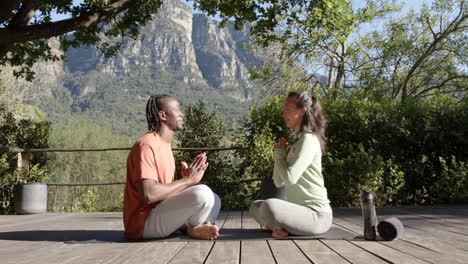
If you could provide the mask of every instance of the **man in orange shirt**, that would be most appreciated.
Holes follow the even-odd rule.
[[[183,114],[180,109],[179,103],[175,98],[167,96],[151,96],[147,103],[146,110],[149,132],[137,141],[130,151],[127,162],[127,175],[124,199],[124,215],[125,237],[134,240],[166,237],[181,228],[187,227],[187,234],[193,238],[209,240],[216,239],[219,234],[219,229],[214,223],[221,206],[220,198],[207,186],[199,184],[208,166],[206,153],[199,154],[189,165],[182,161],[182,179],[174,181],[175,163],[171,147],[172,140],[175,132],[183,128]]]

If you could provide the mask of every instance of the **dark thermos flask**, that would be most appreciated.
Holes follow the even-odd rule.
[[[361,193],[361,203],[362,211],[364,222],[364,238],[367,240],[376,240],[376,233],[377,219],[374,200],[373,194],[369,191],[363,190]]]

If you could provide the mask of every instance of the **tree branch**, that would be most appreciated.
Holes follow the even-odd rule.
[[[437,47],[438,44],[451,33],[457,31],[462,23],[467,17],[464,13],[463,8],[460,8],[460,12],[444,30],[438,33],[437,37],[433,41],[427,48],[423,53],[415,62],[410,69],[406,75],[401,85],[402,97],[402,101],[404,101],[406,96],[408,95],[407,86],[414,73],[427,57],[429,57]]]
[[[33,17],[37,7],[37,0],[25,0],[19,10],[12,19],[7,27],[14,30],[14,29],[22,27],[27,26],[32,17]]]
[[[3,0],[1,1],[0,2],[0,23],[2,23],[6,21],[12,17],[14,15],[13,10],[18,6],[19,2],[19,0]]]
[[[12,43],[31,41],[41,39],[47,39],[51,37],[62,35],[66,33],[88,27],[105,20],[117,14],[126,10],[138,1],[133,0],[122,0],[92,12],[87,13],[77,17],[49,23],[25,26],[23,27],[13,29],[7,28],[0,29],[0,44],[14,44]],[[3,57],[0,53],[0,58]]]
[[[431,32],[434,38],[438,37],[437,36],[437,35],[434,31],[429,20],[429,17],[426,17],[426,21]]]
[[[452,76],[448,78],[439,84],[438,85],[432,86],[423,90],[416,94],[416,96],[422,96],[432,90],[439,89],[446,85],[448,82],[453,80],[460,79],[464,79],[462,78],[468,79],[468,76],[462,75],[455,75],[457,76]]]

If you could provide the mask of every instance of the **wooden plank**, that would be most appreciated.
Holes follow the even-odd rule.
[[[275,263],[272,253],[266,240],[264,241],[241,241],[241,259],[240,263],[245,264],[271,263]]]
[[[242,213],[239,211],[231,211],[227,213],[229,214],[228,215],[224,224],[222,227],[222,229],[241,229],[242,227],[242,222],[241,224],[242,218]]]
[[[437,264],[441,263],[462,264],[466,264],[466,258],[459,257],[449,254],[443,254],[420,246],[403,240],[398,240],[394,241],[384,241],[378,242],[387,246],[395,249],[399,251],[413,256],[431,263]]]
[[[193,263],[275,263],[292,263],[296,261],[300,263],[339,263],[343,261],[377,263],[383,260],[375,254],[391,262],[418,263],[422,260],[432,263],[445,263],[458,264],[465,263],[468,258],[468,243],[466,239],[468,227],[468,207],[424,207],[378,208],[378,214],[382,217],[395,216],[401,218],[406,229],[402,239],[388,242],[384,241],[373,242],[361,241],[302,240],[292,241],[270,241],[184,242],[158,242],[114,243],[100,242],[93,244],[80,243],[74,244],[64,244],[61,240],[74,239],[79,240],[88,236],[77,236],[77,231],[86,231],[92,235],[93,229],[106,235],[106,230],[119,232],[123,230],[122,213],[104,213],[54,214],[19,216],[0,216],[0,248],[1,262],[18,264],[35,262],[42,263]],[[216,224],[227,229],[256,229],[260,226],[245,212],[221,212]],[[361,211],[358,207],[350,209],[335,209],[335,224],[362,236],[362,222]],[[30,230],[32,235],[36,231],[51,232],[53,234],[37,232],[37,237],[27,235]],[[16,238],[9,232],[20,232]],[[362,257],[362,252],[367,253],[367,257]],[[71,231],[70,238],[65,232]]]
[[[432,206],[431,205],[432,209],[440,210],[440,212],[452,212],[447,214],[450,214],[455,215],[468,217],[468,205],[466,204],[464,205],[436,205]]]
[[[277,264],[286,263],[284,264],[295,263],[299,264],[302,263],[311,263],[307,257],[296,245],[293,241],[289,240],[269,240],[268,243],[270,247]]]
[[[247,264],[251,263],[253,264],[262,263],[274,263],[274,259],[272,253],[266,240],[261,240],[259,241],[241,241],[241,262],[239,262],[243,264]],[[248,211],[242,211],[242,229],[247,230],[260,229],[260,225],[256,221],[255,219],[251,217]]]
[[[399,213],[398,217],[404,224],[404,225],[412,228],[430,232],[441,236],[466,242],[468,242],[468,229],[459,228],[435,222],[436,221],[430,221],[430,218],[418,215],[413,214],[409,211],[403,211],[395,209],[389,208],[385,208],[380,210],[381,214],[380,220],[386,218],[390,216],[394,216]]]
[[[75,251],[78,245],[68,245],[61,243],[57,242],[55,243],[50,243],[50,246],[46,250],[42,249],[37,249],[24,253],[20,255],[16,254],[10,254],[6,256],[6,260],[2,257],[2,263],[7,263],[24,264],[33,262],[38,263],[61,263],[68,258],[66,256]]]
[[[74,264],[89,263],[99,263],[104,262],[123,252],[126,252],[129,248],[127,243],[99,243],[95,244],[79,244],[74,250],[69,252],[62,257],[62,263],[67,264],[76,263]]]
[[[407,241],[440,253],[454,255],[460,257],[467,257],[467,252],[463,250],[459,249],[454,245],[441,240],[440,239],[425,232],[409,228],[405,228],[405,230],[401,240]],[[349,229],[357,233],[362,231],[362,227],[358,225],[361,223],[360,219],[350,217],[342,218],[335,217],[334,220],[335,224],[336,224]],[[346,224],[347,221],[355,225],[353,228],[351,224]]]
[[[261,229],[260,224],[258,224],[256,220],[252,217],[250,215],[248,211],[243,211],[242,214],[242,229]]]
[[[205,263],[238,263],[240,255],[240,241],[228,241],[226,242],[215,242],[215,243]],[[241,223],[242,219],[242,215],[240,211],[229,211],[225,212],[227,216],[223,224],[218,226],[221,228],[220,233],[222,233],[224,229],[241,229],[242,224]]]
[[[394,249],[381,244],[377,242],[367,241],[351,241],[351,243],[388,261],[392,263],[401,263],[414,264],[418,264],[429,263],[419,259],[410,255],[406,254]]]
[[[387,263],[387,262],[360,248],[352,244],[348,241],[340,240],[322,240],[323,243],[332,249],[344,258],[352,263],[371,263],[376,264],[383,263]],[[378,243],[376,242],[370,242],[373,243]]]
[[[121,263],[132,264],[143,264],[147,263],[156,264],[168,263],[186,244],[188,242],[137,242],[130,244],[133,246],[128,249],[124,251],[120,254],[113,257],[105,260],[100,263],[108,263],[117,264]]]
[[[442,263],[449,262],[453,264],[459,264],[466,263],[466,261],[456,256],[450,254],[446,254],[433,250],[438,248],[432,247],[430,243],[423,243],[423,245],[414,244],[414,242],[407,241],[402,239],[392,241],[380,241],[378,242],[384,245],[390,247],[417,258],[425,260],[432,263]],[[357,234],[362,233],[362,227],[353,223],[334,217],[334,223],[353,232]],[[424,246],[430,246],[428,248]]]
[[[215,242],[188,242],[185,247],[181,249],[169,263],[172,264],[198,263],[202,264],[205,260],[210,252]]]
[[[240,248],[240,241],[228,241],[226,242],[215,242],[214,246],[205,263],[208,264],[221,264],[219,263],[228,264],[239,264]]]
[[[15,224],[10,224],[0,227],[0,232],[13,231],[31,231],[50,230],[54,231],[69,230],[123,230],[122,214],[102,213],[71,214],[67,213],[66,214],[46,216],[46,217],[40,219],[36,218],[29,221],[19,221]]]
[[[228,213],[223,211],[221,212],[220,212],[216,220],[215,224],[221,229],[225,222],[228,215]]]
[[[61,213],[43,213],[45,214],[41,214],[21,215],[0,215],[0,227],[5,224],[17,223],[20,221],[18,220],[25,221],[31,220],[35,219],[38,219],[49,216],[56,215],[61,215]]]
[[[466,242],[458,240],[462,235],[458,234],[457,233],[458,239],[456,239],[452,236],[448,235],[442,236],[438,234],[439,230],[432,230],[428,229],[429,232],[413,228],[405,225],[405,221],[402,222],[405,227],[403,234],[403,238],[407,237],[409,240],[409,237],[415,238],[419,237],[418,240],[422,238],[426,240],[430,240],[431,242],[441,246],[443,250],[444,249],[459,249],[463,250],[468,248],[468,244]],[[337,213],[335,216],[349,221],[362,226],[362,217],[359,215],[352,215],[349,210],[346,210],[344,214]],[[381,217],[386,214],[380,213],[381,218],[385,218],[389,216]],[[413,216],[413,218],[417,219],[417,216]],[[422,222],[420,225],[423,226]]]
[[[7,219],[0,224],[0,231],[4,231],[25,226],[39,226],[45,223],[49,223],[56,222],[60,220],[64,220],[65,218],[69,217],[69,214],[42,214],[40,215],[36,215],[32,216],[26,215],[25,216],[21,215],[15,215],[12,217],[4,217]]]
[[[0,240],[0,256],[15,255],[20,255],[24,253],[38,249],[45,249],[51,245],[51,242],[43,241],[35,241],[13,240]]]
[[[417,208],[394,208],[395,211],[405,214],[417,215],[426,221],[439,224],[448,227],[455,228],[453,229],[447,229],[447,230],[468,235],[468,216],[459,216],[455,215],[453,211],[449,208],[445,210],[441,210],[436,208],[429,210],[425,207],[423,211],[421,208],[415,209]]]
[[[299,248],[303,251],[312,262],[316,264],[333,264],[350,263],[343,258],[331,249],[324,244],[319,240],[296,240],[295,242]]]

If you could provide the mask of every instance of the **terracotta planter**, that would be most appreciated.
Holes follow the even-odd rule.
[[[286,200],[286,192],[285,187],[277,188],[274,184],[273,179],[263,179],[261,183],[261,199],[264,200],[272,198],[283,199],[281,200]]]
[[[45,213],[47,208],[47,184],[43,183],[30,183],[28,184],[18,184],[15,188],[15,199],[14,206],[16,214],[34,214]]]

